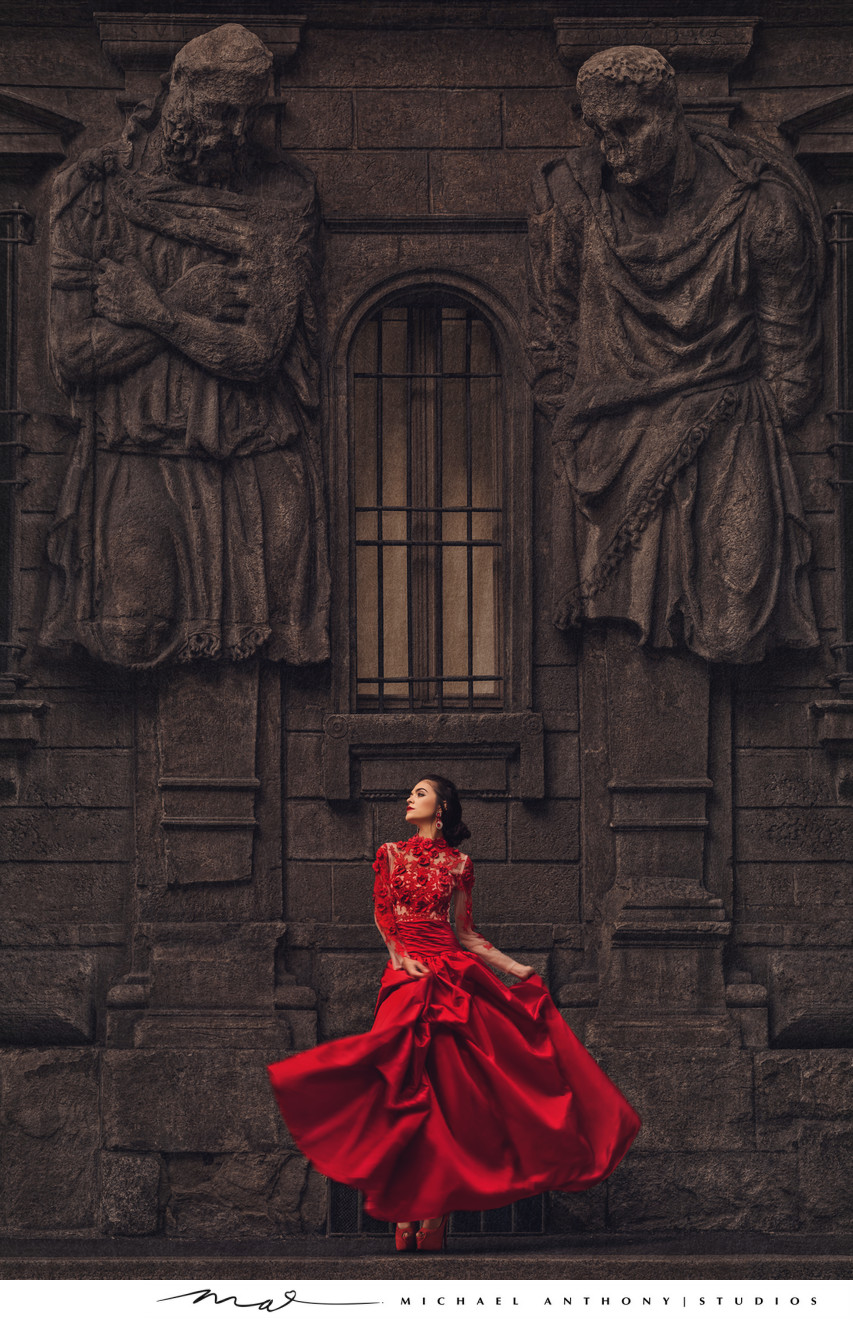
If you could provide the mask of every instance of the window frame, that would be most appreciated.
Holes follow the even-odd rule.
[[[357,713],[372,720],[416,719],[423,720],[500,716],[530,710],[532,693],[533,598],[532,593],[532,404],[525,369],[521,332],[514,314],[499,296],[479,283],[440,272],[418,278],[411,275],[389,281],[363,295],[347,315],[337,337],[329,396],[334,410],[333,445],[330,467],[331,537],[334,568],[331,616],[333,712],[356,715],[355,670],[355,526],[351,471],[354,440],[352,378],[352,351],[355,337],[366,321],[387,307],[411,301],[449,302],[464,306],[485,322],[493,338],[501,372],[503,412],[500,431],[504,448],[503,461],[504,503],[502,516],[504,533],[501,612],[502,624],[503,703],[501,707],[447,708],[442,712],[409,708]]]
[[[16,202],[12,207],[0,209],[0,249],[2,260],[3,305],[0,310],[3,321],[0,350],[0,474],[0,537],[4,538],[0,558],[0,681],[6,687],[21,680],[16,673],[17,660],[26,650],[26,643],[16,641],[19,622],[19,544],[21,511],[19,492],[30,480],[21,476],[21,459],[29,450],[20,436],[20,420],[30,415],[21,408],[18,396],[18,331],[19,247],[33,243],[33,217]]]
[[[837,492],[835,519],[838,570],[836,594],[838,629],[838,640],[829,646],[837,662],[839,676],[845,676],[853,672],[853,253],[853,208],[839,205],[829,213],[833,231],[831,241],[835,248],[835,404],[831,412],[835,434],[827,449],[834,462],[835,473],[830,482]]]
[[[375,465],[375,488],[368,493],[368,505],[358,505],[359,480],[352,482],[350,515],[353,532],[350,557],[356,571],[350,623],[354,641],[353,708],[365,712],[503,710],[508,647],[503,622],[506,593],[506,506],[508,454],[503,439],[504,400],[501,364],[490,325],[465,301],[446,297],[407,297],[383,305],[363,319],[350,344],[350,460],[355,461],[356,382],[373,382],[373,437],[362,434],[361,462]],[[404,552],[406,563],[406,664],[400,668],[389,654],[387,632],[377,648],[376,664],[366,657],[359,663],[359,550],[371,545]],[[383,326],[405,326],[405,451],[386,447],[382,400],[400,383],[398,370],[366,371],[355,364],[356,345],[369,326],[375,326],[375,352],[383,353]],[[488,357],[495,361],[487,407],[495,421],[488,461],[494,483],[489,496],[476,497],[481,475],[474,464],[473,389],[484,373],[471,365],[476,323],[489,337]],[[461,667],[452,660],[454,632],[449,633],[445,582],[464,540],[466,553],[464,650],[468,661]],[[486,572],[494,607],[493,657],[483,670],[475,661],[479,589],[482,583],[477,547],[496,547]],[[444,375],[442,348],[446,320],[464,326],[464,370]],[[375,615],[368,624],[367,634],[385,624],[385,584],[394,559],[403,558],[392,550],[376,556],[378,588]],[[402,461],[405,468],[405,506],[384,502],[382,472],[390,461],[391,475]],[[459,469],[460,459],[466,475],[463,505],[445,504],[436,486]],[[464,382],[464,441],[452,425],[454,386]],[[477,515],[496,513],[491,531],[476,533]],[[406,679],[380,678],[389,666],[406,670]],[[359,684],[375,684],[375,695],[359,693]],[[483,694],[481,685],[491,682],[494,691]],[[445,532],[447,518],[458,526]],[[362,672],[377,669],[376,679]]]

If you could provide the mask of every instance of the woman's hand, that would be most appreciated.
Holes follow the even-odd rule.
[[[527,965],[522,965],[518,964],[511,971],[511,975],[515,976],[518,981],[525,981],[536,971],[534,967]]]
[[[412,977],[418,978],[428,973],[429,969],[426,965],[419,960],[407,956],[402,959],[402,968]]]

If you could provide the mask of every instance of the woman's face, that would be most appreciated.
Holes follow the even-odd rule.
[[[419,825],[431,822],[435,815],[438,804],[438,795],[433,785],[427,780],[421,780],[413,788],[408,796],[406,808],[406,822]]]

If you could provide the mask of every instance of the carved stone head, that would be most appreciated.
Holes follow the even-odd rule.
[[[162,162],[170,174],[199,184],[226,182],[238,171],[240,151],[245,148],[255,117],[268,95],[273,56],[257,37],[240,24],[227,23],[188,42],[176,55],[171,70],[168,91],[161,110]]]
[[[661,176],[674,160],[684,124],[683,110],[678,97],[674,69],[656,49],[640,46],[620,46],[598,52],[583,64],[577,76],[577,84],[584,121],[596,135],[605,158],[620,183],[630,186],[641,186]]]

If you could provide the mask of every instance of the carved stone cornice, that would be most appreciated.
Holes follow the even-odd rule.
[[[780,123],[779,131],[793,143],[794,156],[802,165],[815,167],[826,178],[848,178],[853,156],[853,93],[847,92],[840,96],[834,97]]]
[[[28,175],[50,167],[65,158],[67,141],[84,127],[79,121],[5,91],[0,91],[0,172],[4,177]]]
[[[345,801],[351,796],[351,761],[354,756],[376,754],[387,757],[392,750],[408,749],[415,755],[459,752],[462,748],[475,755],[477,747],[486,748],[491,757],[519,757],[518,794],[522,800],[541,799],[544,795],[544,736],[542,714],[528,711],[516,713],[485,712],[424,715],[419,713],[329,714],[324,721],[323,766],[325,796],[332,801]]]
[[[632,45],[649,46],[659,51],[672,65],[678,76],[682,102],[687,113],[727,122],[739,103],[728,98],[730,74],[750,55],[758,19],[752,16],[734,17],[712,17],[688,18],[611,17],[595,18],[559,18],[554,20],[559,58],[573,74],[595,53],[613,46]]]
[[[101,44],[107,58],[122,72],[165,72],[180,48],[192,39],[213,28],[230,23],[239,23],[257,35],[273,54],[275,73],[279,73],[296,54],[306,19],[304,15],[257,15],[250,13],[223,14],[135,13],[98,12],[92,16],[98,24]]]
[[[668,59],[676,71],[714,71],[728,73],[745,60],[752,47],[757,18],[753,17],[656,18],[640,17],[554,19],[559,56],[568,67],[577,68],[597,51],[619,45],[637,45],[654,47]]]

